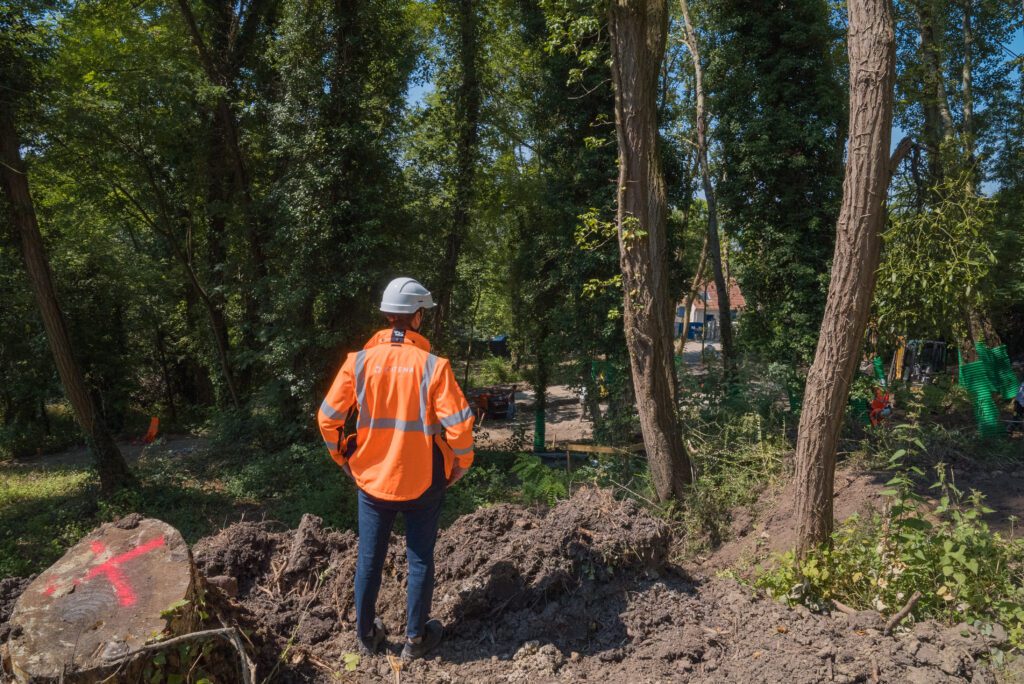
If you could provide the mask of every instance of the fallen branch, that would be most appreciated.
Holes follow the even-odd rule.
[[[117,660],[118,670],[127,662],[137,656],[144,653],[162,650],[181,643],[217,637],[222,638],[229,642],[238,654],[243,684],[255,684],[255,666],[245,651],[240,638],[238,628],[234,627],[221,628],[189,633],[152,644],[147,645],[126,654]]]
[[[330,674],[334,678],[338,678],[338,670],[311,654],[307,653],[304,655],[311,663]]]
[[[915,591],[904,606],[886,622],[883,633],[888,636],[894,628],[904,619],[909,615],[915,605],[922,597],[921,591]]]
[[[843,613],[847,615],[854,615],[860,611],[858,611],[848,606],[835,599],[832,600],[832,601],[836,609]]]

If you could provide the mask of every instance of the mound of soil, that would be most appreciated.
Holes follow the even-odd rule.
[[[406,682],[749,681],[834,682],[994,682],[980,658],[1006,638],[998,628],[988,637],[962,624],[948,629],[931,622],[912,624],[895,636],[882,635],[882,618],[875,613],[821,615],[773,602],[728,579],[692,579],[667,562],[671,538],[665,523],[630,501],[617,501],[605,490],[582,489],[569,500],[543,512],[502,504],[463,516],[440,534],[437,547],[434,616],[446,623],[449,635],[434,659],[404,665],[400,678]],[[362,658],[353,671],[345,671],[345,655],[355,652],[353,590],[357,536],[325,528],[319,518],[307,514],[295,531],[270,523],[238,523],[198,542],[193,551],[197,568],[209,578],[208,608],[216,618],[243,626],[259,665],[258,679],[288,682],[393,682],[399,661],[379,656]],[[390,654],[396,655],[404,629],[405,595],[404,539],[392,537],[378,608],[391,634]],[[4,623],[28,579],[0,580],[0,645],[5,640]]]
[[[584,578],[598,583],[621,573],[638,574],[662,568],[669,548],[670,534],[666,524],[648,515],[632,501],[616,501],[607,490],[582,489],[572,498],[541,514],[516,506],[498,505],[462,517],[439,535],[436,554],[436,585],[433,615],[451,626],[452,635],[478,635],[501,615],[527,607],[549,604],[579,587]],[[197,568],[208,577],[226,576],[237,580],[237,601],[215,591],[225,613],[254,630],[264,645],[260,654],[269,668],[289,642],[296,663],[337,662],[340,653],[355,650],[353,592],[357,539],[353,533],[327,530],[317,516],[305,515],[296,531],[278,532],[268,523],[238,523],[198,542],[193,551]],[[378,612],[394,635],[404,632],[406,574],[404,540],[394,534],[388,550]]]
[[[14,577],[10,578],[0,579],[0,644],[6,643],[10,628],[8,623],[16,602],[21,593],[28,587],[34,577],[24,578]]]
[[[914,682],[989,681],[987,672],[975,662],[1000,636],[986,637],[964,626],[947,629],[926,622],[897,637],[883,636],[881,618],[873,613],[833,617],[785,607],[728,580],[693,581],[665,563],[671,538],[665,524],[631,502],[618,501],[604,490],[584,489],[547,512],[502,504],[464,516],[440,534],[437,547],[434,616],[446,623],[449,635],[435,659],[405,665],[403,681],[480,682],[610,681],[903,681]],[[395,681],[391,662],[385,657],[363,658],[353,673],[344,672],[343,656],[355,651],[352,587],[356,556],[356,535],[324,528],[318,517],[306,516],[296,531],[277,531],[268,523],[239,523],[199,542],[193,551],[198,568],[208,575],[237,579],[237,598],[214,590],[211,594],[214,611],[247,627],[258,652],[261,679],[274,670],[279,681]],[[379,606],[396,654],[404,628],[405,594],[404,540],[394,536],[389,549]]]
[[[688,564],[687,568],[694,573],[709,574],[725,569],[736,569],[746,578],[752,577],[758,569],[771,564],[773,556],[795,548],[797,538],[795,522],[797,513],[797,496],[795,479],[791,479],[763,493],[758,502],[748,507],[740,507],[732,512],[731,536],[711,553]],[[835,520],[839,523],[853,515],[868,516],[874,511],[882,511],[887,500],[880,494],[891,474],[839,468],[835,476],[833,507]]]

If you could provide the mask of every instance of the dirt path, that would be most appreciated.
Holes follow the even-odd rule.
[[[517,414],[513,421],[487,418],[478,426],[476,434],[476,444],[478,448],[487,449],[530,450],[533,444],[535,395],[530,389],[516,392]],[[583,408],[578,396],[573,389],[565,385],[550,386],[547,395],[546,424],[546,443],[572,442],[590,439],[592,432],[592,422],[583,416]]]
[[[683,355],[683,363],[692,369],[698,369],[702,364],[702,354],[709,354],[721,355],[721,343],[717,341],[709,341],[702,343],[698,340],[687,340],[684,346]]]
[[[129,464],[135,463],[144,454],[176,457],[188,455],[207,448],[209,442],[206,438],[189,435],[167,434],[159,437],[155,443],[148,445],[127,441],[119,441],[118,446]],[[92,457],[85,445],[60,452],[4,462],[3,466],[13,468],[88,467],[92,466]]]

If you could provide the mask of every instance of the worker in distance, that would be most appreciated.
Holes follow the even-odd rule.
[[[429,618],[434,586],[434,553],[439,516],[446,489],[462,478],[473,462],[473,412],[455,378],[449,360],[432,354],[430,342],[419,332],[426,312],[435,306],[430,292],[414,279],[405,277],[392,280],[384,290],[380,308],[389,325],[372,336],[363,349],[347,356],[319,410],[318,423],[329,454],[354,481],[358,489],[358,556],[355,580],[356,628],[360,652],[366,654],[379,653],[385,648],[387,632],[375,610],[390,533],[397,514],[403,513],[406,529],[408,580],[406,637],[401,656],[407,659],[421,658],[436,648],[443,638],[443,625]],[[355,423],[354,433],[346,435],[346,423]]]

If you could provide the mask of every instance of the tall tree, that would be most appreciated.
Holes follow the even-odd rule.
[[[443,339],[451,314],[452,297],[455,286],[458,264],[463,245],[468,235],[472,214],[472,206],[475,195],[475,171],[477,166],[482,97],[479,77],[480,45],[480,4],[471,0],[448,0],[457,33],[450,40],[457,56],[458,85],[450,95],[454,100],[455,143],[456,147],[455,166],[450,181],[452,196],[451,213],[444,241],[444,254],[441,263],[437,308],[434,314],[434,336]]]
[[[898,6],[912,30],[904,32],[899,41],[900,70],[897,122],[919,141],[924,151],[924,174],[916,158],[912,166],[912,190],[917,216],[901,215],[904,226],[937,220],[957,220],[965,228],[979,219],[976,213],[945,215],[950,204],[977,205],[982,182],[999,167],[1001,128],[1004,124],[1006,94],[1013,91],[1010,62],[1002,50],[1014,30],[1016,5],[1008,0],[966,0],[947,4],[932,0],[908,0]],[[976,290],[965,293],[963,282],[954,284],[961,288],[955,300],[965,305],[953,319],[952,332],[964,362],[977,359],[976,343],[998,346],[1002,342],[990,311],[991,303]],[[993,226],[972,225],[971,231],[993,235]]]
[[[704,83],[704,72],[697,35],[694,29],[687,0],[679,0],[684,22],[684,35],[692,59],[695,77],[694,82],[696,105],[696,146],[707,210],[707,235],[704,248],[711,265],[718,296],[723,364],[730,374],[735,364],[729,290],[723,267],[719,234],[717,205],[708,156],[707,116]]]
[[[258,46],[258,37],[270,28],[279,0],[254,0],[248,3],[236,3],[229,0],[206,0],[202,5],[208,20],[201,23],[202,16],[193,11],[192,0],[178,0],[179,9],[205,75],[218,92],[210,112],[204,112],[209,120],[208,151],[206,162],[206,201],[209,271],[215,279],[211,293],[216,306],[216,315],[225,319],[216,326],[221,335],[227,336],[225,274],[229,248],[231,208],[234,204],[243,221],[244,251],[248,258],[241,261],[243,278],[251,284],[239,291],[243,306],[243,320],[239,330],[241,349],[252,350],[258,326],[260,291],[269,273],[266,251],[265,213],[256,203],[252,170],[243,147],[241,127],[231,102],[238,100],[241,88],[239,81],[247,68],[252,69],[252,53]],[[237,374],[244,390],[251,384],[251,367],[234,362],[228,375]],[[236,406],[239,400],[233,382],[228,382]],[[218,346],[227,346],[225,339]]]
[[[617,188],[617,224],[624,295],[624,324],[638,412],[656,494],[661,501],[682,496],[692,476],[678,421],[672,346],[672,305],[669,295],[666,219],[666,192],[659,159],[657,110],[658,82],[666,44],[668,21],[667,0],[610,0],[608,20],[612,47],[612,75],[619,156],[619,176]]]
[[[109,494],[131,483],[133,478],[123,457],[97,410],[93,398],[76,359],[66,322],[58,301],[49,264],[38,225],[30,189],[27,169],[21,157],[21,144],[17,128],[18,96],[30,90],[29,70],[17,53],[15,35],[29,31],[27,21],[4,16],[0,21],[0,72],[5,86],[0,90],[0,179],[6,200],[9,224],[20,240],[22,255],[53,357],[66,394],[72,405],[76,418],[84,431],[96,461],[102,492]]]
[[[827,0],[796,0],[783,4],[724,0],[692,5],[699,18],[703,8],[708,20],[698,19],[697,30],[708,32],[707,80],[721,175],[716,191],[720,212],[738,249],[731,253],[731,267],[747,302],[740,338],[744,347],[772,359],[798,365],[810,362],[825,301],[828,266],[832,253],[841,192],[845,117],[839,34],[832,22]]]
[[[889,157],[895,73],[895,44],[891,0],[850,0],[849,7],[848,49],[850,69],[849,143],[842,205],[836,232],[836,245],[826,306],[814,359],[808,375],[798,433],[796,457],[798,552],[802,554],[827,540],[833,529],[833,495],[836,448],[849,388],[859,360],[859,352],[870,308],[881,246],[880,233],[885,220],[885,202],[890,175]]]
[[[291,0],[282,3],[280,24],[269,56],[276,90],[268,154],[279,174],[267,195],[275,220],[269,247],[272,276],[267,288],[273,326],[273,353],[266,362],[271,373],[261,392],[261,400],[288,422],[313,419],[312,402],[319,400],[340,353],[363,340],[380,323],[379,296],[388,280],[398,275],[425,272],[440,252],[435,239],[428,243],[423,222],[411,215],[398,157],[404,152],[399,135],[409,79],[422,45],[417,41],[411,9],[415,3],[404,0]]]

